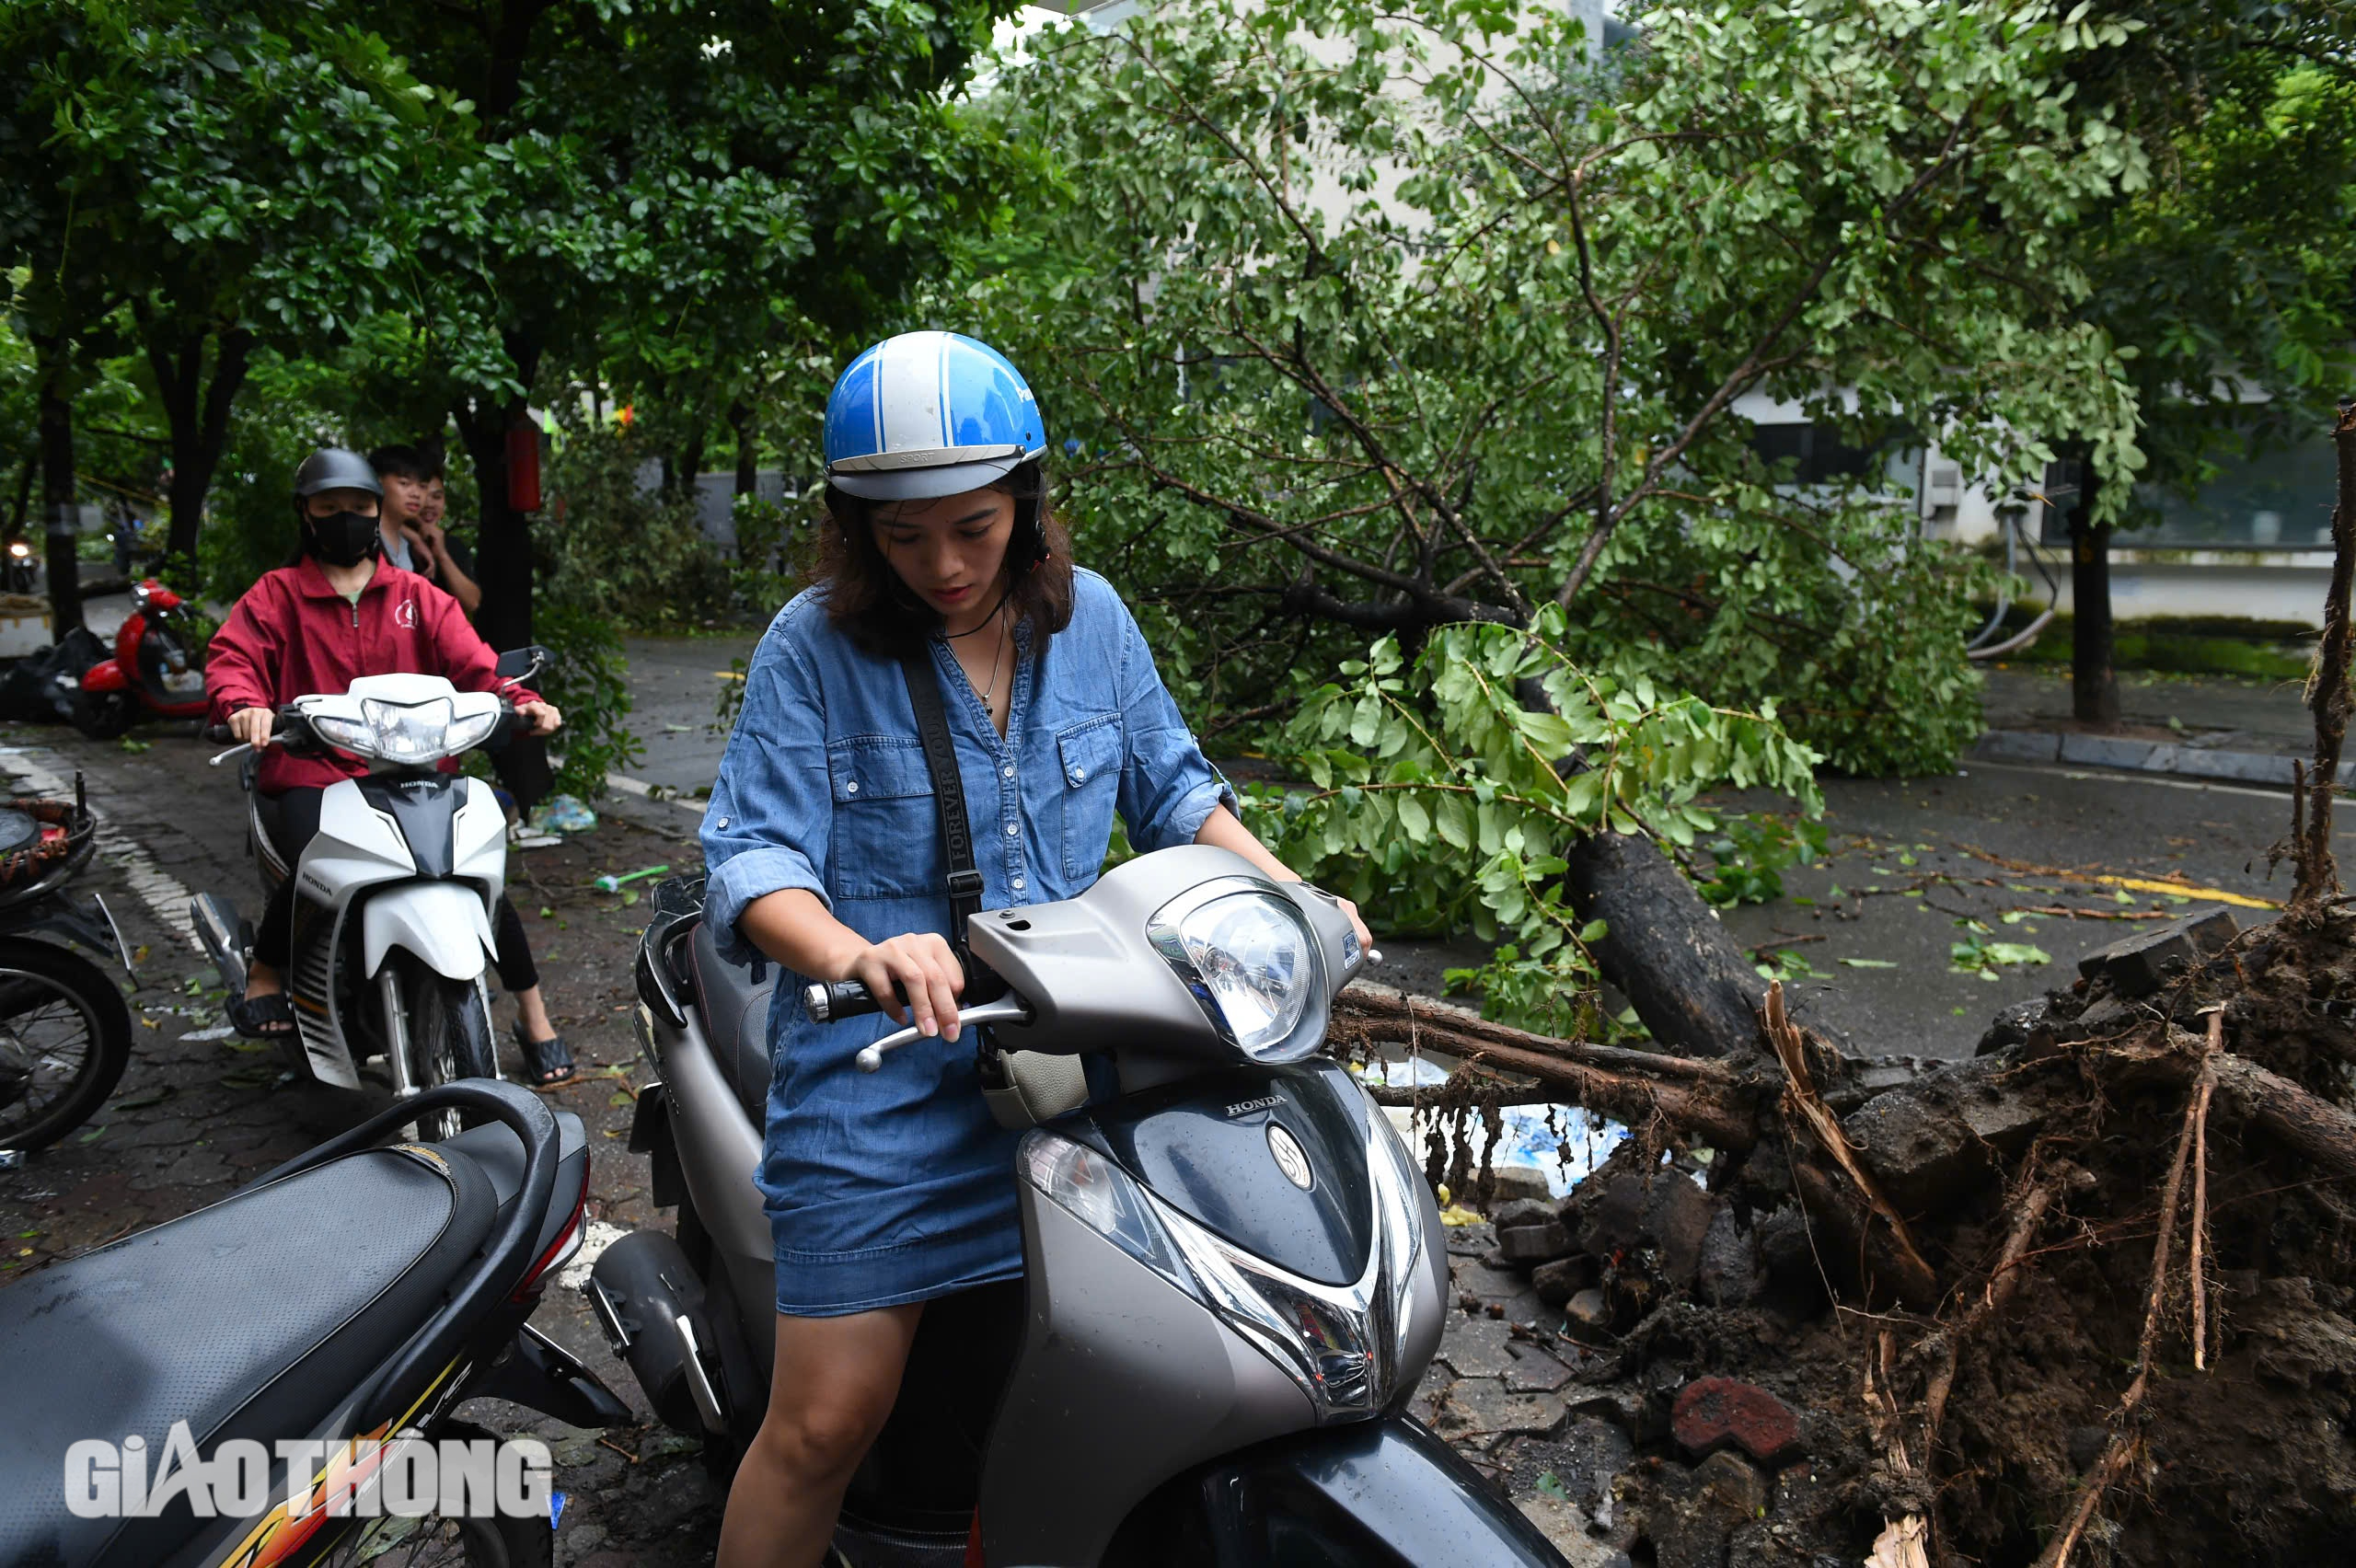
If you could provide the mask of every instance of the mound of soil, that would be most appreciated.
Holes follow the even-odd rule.
[[[1577,1503],[1601,1561],[1662,1564],[2182,1564],[2341,1562],[2356,1547],[2356,1136],[2338,1154],[2356,1059],[2356,919],[2313,910],[2229,939],[2214,916],[2141,937],[2094,961],[2075,987],[2001,1014],[1978,1060],[1934,1066],[1879,1093],[1863,1064],[1831,1065],[1757,1108],[1761,1136],[1747,1151],[1695,1150],[1665,1117],[1628,1142],[1563,1205],[1501,1209],[1493,1265],[1523,1268],[1560,1312],[1522,1328],[1573,1366],[1567,1426],[1496,1451],[1516,1480]],[[1811,1127],[1808,1098],[1840,1119],[1854,1176]]]

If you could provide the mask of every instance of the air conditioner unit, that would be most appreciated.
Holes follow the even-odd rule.
[[[1950,516],[1960,503],[1964,488],[1963,475],[1959,465],[1942,459],[1934,450],[1925,454],[1920,501],[1921,514],[1926,521],[1934,519],[1943,512]]]

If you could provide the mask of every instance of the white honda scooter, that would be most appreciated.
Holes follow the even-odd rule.
[[[380,1056],[397,1099],[458,1078],[500,1077],[485,980],[496,947],[491,915],[504,886],[506,820],[490,785],[436,770],[436,763],[502,738],[518,724],[514,704],[500,693],[461,693],[441,676],[404,674],[359,678],[345,694],[306,696],[283,708],[271,744],[340,751],[369,763],[368,776],[339,781],[323,791],[318,832],[290,869],[273,839],[268,801],[256,790],[253,747],[239,745],[213,757],[214,767],[239,757],[248,802],[248,847],[271,893],[291,874],[296,879],[287,987],[297,1027],[282,1040],[289,1065],[299,1077],[329,1087],[359,1090],[361,1066]],[[243,994],[255,931],[226,898],[208,892],[192,900],[194,930],[233,994]],[[547,663],[546,649],[502,657],[502,693],[530,680]],[[418,1126],[421,1136],[438,1140],[461,1130],[458,1111],[436,1111]]]

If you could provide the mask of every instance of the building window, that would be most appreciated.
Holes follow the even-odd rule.
[[[2256,456],[2244,452],[2212,459],[2220,471],[2190,495],[2155,485],[2139,484],[2133,489],[2137,511],[2145,525],[2113,535],[2115,548],[2241,548],[2304,550],[2330,548],[2330,519],[2337,486],[2336,456],[2331,438],[2321,434],[2289,447],[2273,447]]]
[[[1772,468],[1788,460],[1795,465],[1788,480],[1778,480],[1803,485],[1819,485],[1878,474],[1888,466],[1881,448],[1848,444],[1833,428],[1810,422],[1755,424],[1750,445]]]

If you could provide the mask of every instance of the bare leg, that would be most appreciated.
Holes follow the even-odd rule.
[[[284,988],[282,975],[277,969],[257,959],[248,960],[245,995],[249,997],[259,997],[281,993]]]
[[[775,1373],[765,1422],[744,1455],[730,1493],[714,1568],[811,1568],[824,1560],[847,1484],[890,1413],[922,1308],[918,1304],[827,1319],[778,1318]]]
[[[557,1035],[558,1032],[549,1018],[540,986],[537,985],[514,995],[519,1018],[527,1037],[535,1041],[545,1041]]]

